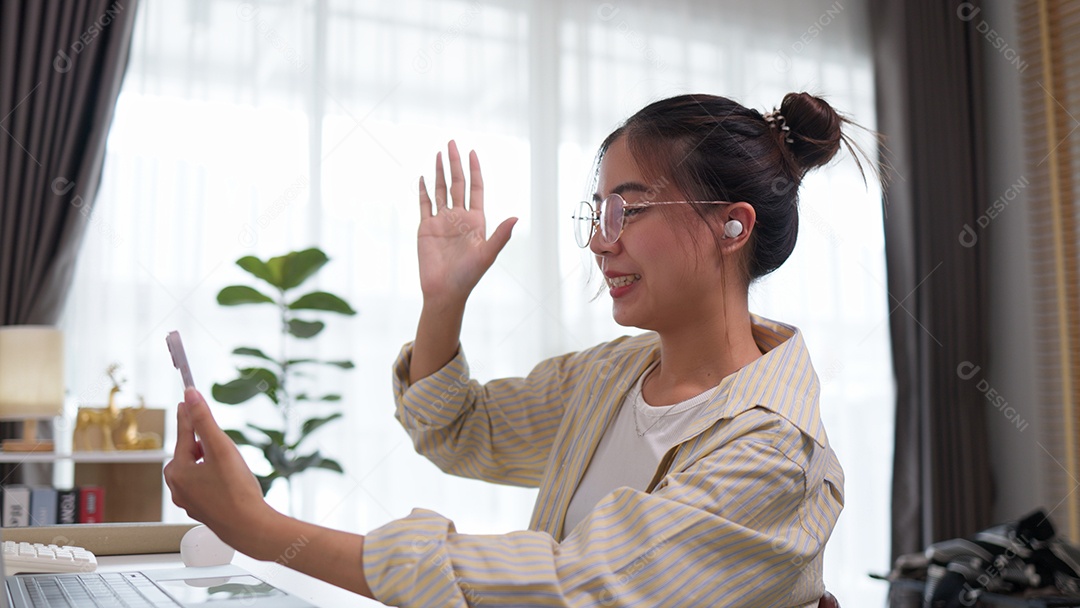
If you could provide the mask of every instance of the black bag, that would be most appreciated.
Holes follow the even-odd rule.
[[[954,539],[933,544],[926,549],[925,556],[901,556],[894,571],[908,568],[909,572],[900,576],[911,577],[910,569],[920,570],[924,566],[926,580],[923,602],[925,608],[957,608],[973,606],[981,593],[1015,594],[1040,589],[1064,596],[1080,597],[1080,550],[1057,538],[1052,524],[1042,510],[1038,510],[1017,521],[994,526],[965,539]]]

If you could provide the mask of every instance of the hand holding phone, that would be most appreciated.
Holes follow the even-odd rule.
[[[194,388],[195,386],[187,359],[181,339],[178,331],[171,331],[167,336],[166,341],[172,357],[174,367],[180,370],[181,377],[185,388]]]

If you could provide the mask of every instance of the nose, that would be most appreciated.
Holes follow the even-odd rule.
[[[614,243],[607,243],[603,237],[598,226],[597,226],[593,233],[589,243],[589,248],[596,256],[605,256],[612,255],[620,245],[619,239]]]

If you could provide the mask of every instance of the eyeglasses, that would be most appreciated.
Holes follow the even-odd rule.
[[[732,204],[726,201],[646,201],[629,204],[618,194],[611,194],[599,202],[596,211],[588,201],[580,201],[576,215],[572,216],[576,242],[582,248],[588,247],[599,224],[601,239],[608,245],[614,244],[620,238],[626,219],[635,212],[651,206],[678,204]]]

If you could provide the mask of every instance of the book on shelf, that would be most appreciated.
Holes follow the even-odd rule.
[[[9,527],[28,526],[30,522],[30,500],[31,496],[29,487],[21,484],[12,484],[3,486],[3,504],[2,519],[0,523],[3,527]]]
[[[100,523],[104,522],[104,488],[97,486],[84,486],[79,488],[79,523]]]
[[[0,487],[0,498],[2,502],[0,509],[0,527],[17,527],[83,523],[104,523],[105,491],[101,486],[83,486],[66,489],[58,489],[46,486],[29,486],[21,484],[10,484]]]
[[[57,521],[58,495],[57,490],[48,486],[32,486],[30,493],[30,526],[56,525]]]
[[[79,500],[78,502],[79,493],[77,489],[63,489],[58,491],[57,503],[58,503],[57,524],[72,524],[79,523]]]

